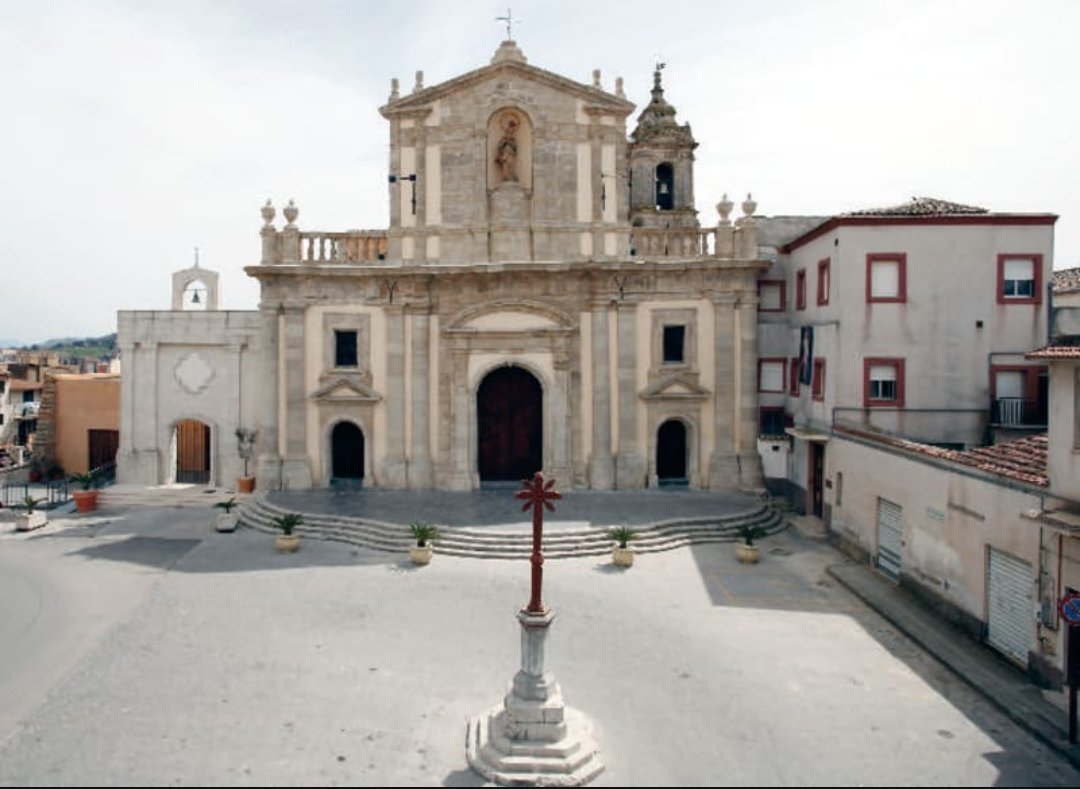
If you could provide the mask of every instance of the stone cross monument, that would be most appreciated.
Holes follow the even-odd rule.
[[[564,705],[561,690],[553,675],[544,668],[544,644],[555,613],[542,603],[542,537],[543,509],[554,510],[553,501],[562,497],[554,489],[555,480],[546,481],[538,471],[532,480],[523,480],[523,489],[514,495],[525,502],[522,509],[533,509],[533,551],[531,557],[531,591],[529,603],[516,614],[521,627],[521,663],[502,702],[469,722],[467,731],[466,754],[471,767],[486,778],[500,785],[580,786],[595,778],[603,769],[589,719],[582,714]]]

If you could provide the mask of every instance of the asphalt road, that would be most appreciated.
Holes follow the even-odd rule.
[[[212,532],[213,509],[133,510],[116,516],[70,517],[28,537],[0,524],[0,785],[482,785],[464,761],[465,721],[499,701],[518,664],[519,637],[514,613],[528,596],[528,563],[435,556],[431,566],[416,570],[401,557],[306,539],[298,555],[277,555],[270,536],[243,530],[232,535]],[[597,786],[784,785],[1079,785],[1080,774],[828,577],[824,568],[839,558],[831,549],[790,531],[765,541],[759,567],[739,567],[728,544],[713,544],[639,557],[630,571],[614,570],[606,558],[558,560],[545,564],[545,600],[557,610],[547,658],[569,704],[593,718],[606,769]]]

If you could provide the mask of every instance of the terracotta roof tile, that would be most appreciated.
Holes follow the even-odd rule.
[[[1029,352],[1025,354],[1025,358],[1032,359],[1080,359],[1080,346],[1068,345],[1048,345]]]
[[[1066,292],[1080,290],[1080,267],[1071,268],[1054,271],[1052,275],[1053,288],[1055,292]]]
[[[962,451],[946,449],[905,439],[866,432],[849,428],[836,427],[836,432],[854,434],[873,441],[929,457],[940,459],[1000,476],[1042,487],[1048,487],[1047,456],[1047,434],[1040,434],[1026,437],[1015,441]]]
[[[984,208],[966,205],[928,197],[914,197],[908,202],[900,205],[884,208],[863,209],[842,214],[842,216],[925,216],[971,214],[989,214],[988,210]]]

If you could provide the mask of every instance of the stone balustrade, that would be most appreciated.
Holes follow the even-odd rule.
[[[376,261],[384,258],[387,250],[387,232],[374,230],[340,232],[322,232],[316,231],[299,233],[300,252],[299,258],[302,263],[352,263]]]
[[[646,258],[669,257],[696,257],[711,256],[714,248],[714,230],[695,228],[656,229],[652,228],[632,228],[630,244],[635,256]]]
[[[264,222],[262,230],[262,264],[355,264],[383,261],[387,254],[388,234],[387,230],[353,230],[341,232],[300,231],[295,222],[299,212],[292,200],[283,212],[288,223],[279,231],[273,225],[275,210],[268,200],[262,211]],[[632,228],[630,238],[631,254],[640,259],[683,258],[757,259],[758,231],[753,215],[756,205],[749,194],[742,204],[744,215],[733,222],[728,217],[733,205],[725,196],[717,206],[721,218],[715,228]]]

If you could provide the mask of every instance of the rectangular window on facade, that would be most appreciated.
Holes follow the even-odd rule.
[[[4,394],[6,387],[6,381],[2,380],[0,380],[0,394]]]
[[[867,255],[866,276],[866,302],[906,302],[906,253],[873,253]]]
[[[1037,304],[1041,303],[1041,280],[1042,256],[1035,254],[1000,254],[998,260],[997,303],[1018,303]]]
[[[790,359],[789,374],[789,395],[797,397],[800,392],[799,381],[799,360],[797,356]]]
[[[797,310],[804,310],[806,307],[806,269],[799,269],[796,274],[796,306]]]
[[[35,398],[35,392],[32,390],[26,390],[23,392],[22,401],[25,403],[33,402]]]
[[[357,342],[357,331],[353,330],[335,330],[335,367],[354,367],[358,366]]]
[[[759,392],[769,392],[784,393],[786,359],[759,359]]]
[[[812,398],[819,401],[823,400],[824,396],[825,378],[825,360],[820,358],[815,358],[813,364],[814,364],[812,389]]]
[[[877,406],[904,407],[904,359],[869,358],[864,360],[864,406],[870,407]]]
[[[781,436],[785,435],[785,430],[786,420],[783,408],[777,407],[763,407],[759,409],[760,418],[759,421],[759,433],[763,436]]]
[[[680,363],[684,361],[685,331],[685,326],[681,325],[663,326],[663,361],[666,363]]]
[[[762,312],[781,312],[786,310],[786,282],[782,280],[760,280],[758,284],[759,304],[758,309]]]
[[[3,425],[4,423],[4,414],[2,413],[0,413],[0,425]]]
[[[821,306],[829,304],[830,274],[830,260],[829,258],[819,261],[818,266],[817,291],[817,304]]]

